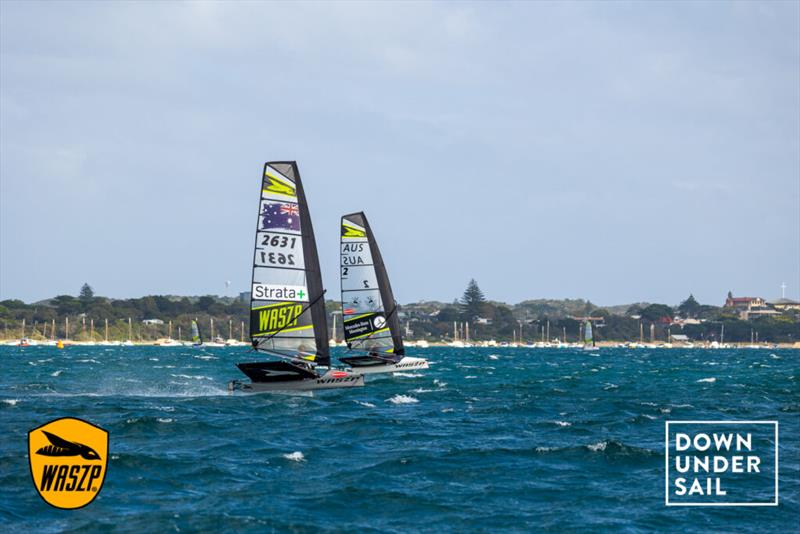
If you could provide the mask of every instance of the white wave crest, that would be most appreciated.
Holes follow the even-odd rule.
[[[300,451],[295,451],[291,453],[284,454],[283,457],[288,460],[297,462],[301,462],[305,461],[305,457],[303,453]]]
[[[18,404],[19,400],[20,399],[3,399],[2,402],[11,406],[15,406]]]
[[[200,375],[196,375],[176,374],[171,374],[172,377],[179,378],[189,379],[200,380],[214,380],[211,378],[206,376]]]
[[[160,423],[171,423],[175,420],[172,418],[157,418],[157,421]]]
[[[572,426],[572,423],[565,421],[554,421],[554,425],[555,424],[560,427],[567,427]]]
[[[64,370],[57,370],[50,374],[51,375],[49,376],[56,377],[60,376],[63,371]]]
[[[714,377],[708,377],[710,378],[705,378],[697,380],[697,383],[712,383],[716,382],[716,378]]]
[[[489,354],[489,359],[496,360],[500,359],[499,358],[499,356],[492,354],[490,356]]]
[[[394,404],[408,404],[419,403],[418,399],[411,396],[398,394],[388,399],[387,398],[387,402],[391,402]]]
[[[356,400],[354,402],[360,405],[370,408],[374,408],[375,406],[374,404],[367,402],[360,401]]]
[[[398,377],[420,377],[424,375],[417,373],[395,372],[394,373],[393,371],[393,376]]]
[[[594,452],[598,452],[605,451],[606,447],[607,447],[608,443],[604,441],[596,443],[587,445],[588,449]]]

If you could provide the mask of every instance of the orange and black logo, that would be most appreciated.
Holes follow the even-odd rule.
[[[63,509],[75,509],[84,507],[93,501],[102,487],[105,478],[108,459],[108,432],[100,427],[76,418],[60,418],[32,430],[28,434],[28,451],[31,474],[37,491],[44,501],[55,507]]]

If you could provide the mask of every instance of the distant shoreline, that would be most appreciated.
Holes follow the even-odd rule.
[[[715,342],[707,343],[680,343],[648,342],[599,341],[595,344],[599,348],[657,349],[706,349],[710,350],[727,349],[747,349],[754,350],[777,349],[800,349],[800,342],[788,343],[729,343],[719,344]],[[518,344],[503,342],[482,341],[468,342],[452,342],[416,341],[410,340],[405,342],[405,346],[414,350],[429,348],[445,348],[468,349],[474,348],[503,349],[570,349],[581,350],[584,345],[578,343],[538,342],[530,344]],[[167,348],[189,348],[193,346],[191,342],[174,340],[160,339],[161,340],[124,342],[118,341],[103,342],[61,340],[65,347],[74,346],[147,346]],[[41,340],[29,339],[29,347],[19,347],[19,338],[0,338],[0,346],[9,346],[22,348],[56,346],[57,340]],[[251,343],[229,340],[225,343],[203,344],[202,348],[249,347]],[[331,344],[331,347],[346,348],[342,343]]]

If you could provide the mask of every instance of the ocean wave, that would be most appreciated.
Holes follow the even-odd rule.
[[[2,402],[10,406],[16,406],[20,401],[20,399],[2,399]]]
[[[305,461],[305,457],[303,453],[300,451],[293,451],[295,452],[287,453],[282,455],[285,459],[296,462],[301,462]]]
[[[370,408],[374,408],[376,407],[375,404],[368,402],[355,400],[354,402],[357,404]]]
[[[447,383],[439,380],[440,379],[434,379],[433,382],[436,385],[440,388],[443,388],[447,386]]]
[[[385,400],[394,404],[411,404],[420,402],[414,397],[406,395],[398,394],[390,398]]]
[[[57,370],[49,374],[51,375],[49,376],[56,377],[60,376],[63,372],[63,370]]]
[[[191,379],[198,380],[213,380],[213,378],[207,376],[201,375],[196,375],[176,374],[171,374],[170,376],[177,378]]]
[[[92,363],[99,364],[100,362],[94,359],[88,358],[90,359],[83,359],[75,360],[76,362],[83,363]]]
[[[392,375],[396,377],[420,377],[425,375],[418,373],[397,372],[393,372]]]
[[[716,378],[714,377],[708,377],[710,378],[705,378],[697,380],[696,382],[699,383],[714,383],[716,382]]]
[[[494,360],[498,360],[500,356],[492,354],[488,356],[490,360],[491,359]]]
[[[572,426],[572,423],[565,421],[554,421],[553,423],[556,425],[560,427],[567,427]]]

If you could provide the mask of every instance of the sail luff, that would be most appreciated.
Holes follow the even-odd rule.
[[[317,357],[316,362],[320,365],[330,367],[329,339],[328,334],[323,285],[315,237],[306,198],[297,165],[293,163],[295,173],[300,213],[307,286],[309,295],[310,307],[316,345]]]
[[[404,355],[404,349],[398,315],[396,311],[396,302],[394,298],[385,264],[368,220],[364,213],[360,212],[362,218],[366,229],[367,237],[373,259],[373,263],[378,283],[378,287],[385,312],[388,312],[386,318],[391,334],[395,355],[400,356]]]

